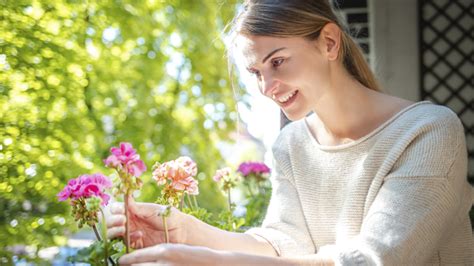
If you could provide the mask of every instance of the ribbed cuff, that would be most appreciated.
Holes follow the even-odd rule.
[[[322,253],[327,256],[331,257],[334,261],[335,265],[339,266],[354,265],[360,266],[373,265],[380,265],[373,260],[374,256],[370,256],[371,252],[370,249],[365,248],[361,244],[354,241],[350,241],[344,245],[330,245],[321,247],[318,251],[318,254]]]
[[[252,228],[244,233],[262,238],[268,242],[274,248],[278,255],[282,257],[298,255],[300,253],[301,253],[294,239],[282,232],[271,228]]]

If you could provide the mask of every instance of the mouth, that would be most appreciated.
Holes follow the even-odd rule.
[[[289,106],[294,100],[298,94],[298,90],[296,90],[278,97],[275,99],[273,99],[283,107]]]

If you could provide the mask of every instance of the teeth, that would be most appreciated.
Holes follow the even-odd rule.
[[[296,92],[297,91],[294,91],[289,94],[290,95],[280,97],[278,100],[280,103],[284,103],[288,101]]]

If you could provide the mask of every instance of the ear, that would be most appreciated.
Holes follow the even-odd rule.
[[[325,25],[322,29],[319,37],[322,45],[322,52],[326,54],[329,60],[332,61],[336,60],[338,57],[341,44],[341,35],[342,33],[340,28],[334,23],[330,22]]]

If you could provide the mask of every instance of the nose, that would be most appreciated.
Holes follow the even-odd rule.
[[[273,94],[275,94],[276,91],[280,84],[278,80],[276,80],[271,77],[265,78],[262,76],[260,83],[261,89],[261,93],[266,96],[272,98]]]

